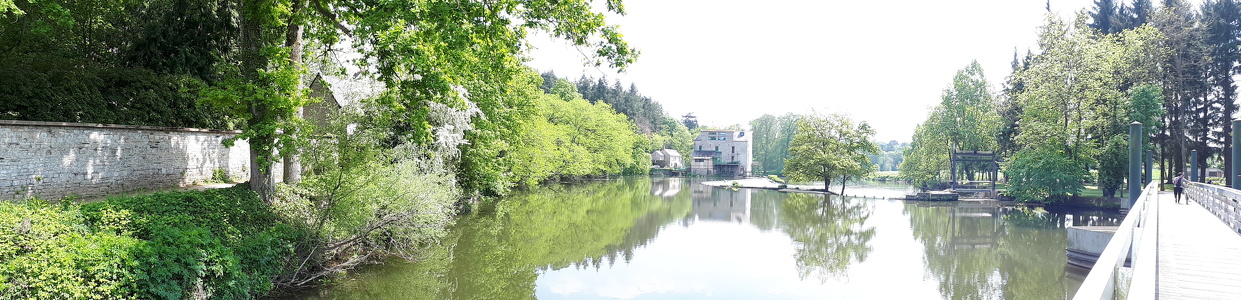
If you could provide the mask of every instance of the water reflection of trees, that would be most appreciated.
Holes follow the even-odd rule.
[[[781,193],[768,191],[757,191],[745,189],[735,190],[697,185],[692,188],[693,216],[685,221],[686,226],[695,219],[735,222],[746,222],[763,231],[778,230],[790,237],[794,245],[796,269],[801,279],[813,277],[823,282],[829,279],[846,277],[849,265],[865,261],[872,249],[869,244],[875,234],[875,228],[866,226],[872,210],[870,203],[863,199],[841,198],[837,196],[826,197],[818,194]]]
[[[535,285],[539,272],[567,268],[596,268],[632,258],[633,250],[651,242],[662,227],[691,214],[689,192],[684,190],[669,198],[661,198],[670,194],[652,195],[651,181],[640,179],[623,180],[579,185],[540,188],[500,201],[476,215],[462,218],[441,247],[433,247],[423,261],[411,264],[400,263],[374,270],[364,277],[353,281],[325,297],[339,299],[535,299]]]
[[[1065,224],[1069,221],[1064,214],[1048,213],[1039,209],[1012,207],[1001,207],[992,203],[942,203],[912,202],[905,205],[904,213],[910,216],[914,237],[923,244],[925,255],[924,261],[928,274],[939,282],[939,290],[945,299],[1066,299],[1076,288],[1076,283],[1069,281],[1062,269],[1045,267],[1049,264],[1064,265],[1066,241]],[[1100,223],[1099,218],[1083,217]]]
[[[871,213],[871,207],[863,200],[807,194],[791,194],[781,204],[779,210],[781,230],[791,238],[795,245],[795,258],[800,278],[805,279],[812,276],[824,282],[831,278],[840,278],[846,276],[849,265],[864,261],[872,249],[869,243],[875,234],[875,228],[864,226]]]
[[[814,277],[821,280],[845,276],[850,265],[864,261],[872,250],[869,244],[875,235],[875,229],[866,225],[872,210],[870,201],[834,198],[829,201],[820,195],[779,193],[775,192],[682,187],[674,196],[665,198],[675,185],[663,182],[652,188],[651,182],[638,179],[536,189],[483,208],[477,215],[463,217],[439,247],[432,247],[423,260],[416,263],[396,263],[372,267],[321,296],[334,299],[534,299],[536,289],[535,283],[542,272],[567,268],[601,268],[632,259],[634,251],[651,242],[664,227],[680,220],[687,225],[704,217],[695,218],[696,214],[720,216],[729,222],[750,222],[760,230],[777,231],[789,235],[795,247],[796,269],[803,279]],[[701,204],[714,206],[695,207],[694,191],[705,197]]]

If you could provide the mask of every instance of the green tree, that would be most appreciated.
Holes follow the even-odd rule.
[[[552,94],[542,94],[534,98],[530,107],[519,113],[521,127],[517,128],[519,140],[513,141],[508,164],[512,168],[507,172],[522,185],[531,186],[550,179],[573,178],[613,175],[627,173],[644,173],[649,163],[649,140],[637,134],[637,129],[625,116],[616,112],[607,104],[602,102],[590,103],[578,94],[574,85],[564,80],[559,80],[553,85]],[[532,93],[539,93],[536,85],[530,84],[525,90]],[[682,132],[681,138],[688,137],[688,132]],[[535,75],[529,73],[528,78],[537,79]]]
[[[1218,109],[1208,111],[1216,114],[1219,130],[1211,130],[1212,138],[1223,146],[1219,153],[1223,156],[1225,174],[1231,174],[1231,154],[1232,132],[1231,117],[1237,113],[1236,101],[1237,97],[1236,86],[1234,77],[1238,70],[1237,66],[1241,59],[1241,6],[1234,0],[1205,1],[1201,8],[1201,14],[1206,26],[1206,43],[1210,53],[1211,59],[1207,69],[1208,82],[1212,91],[1208,96],[1210,100],[1207,104]],[[1208,156],[1202,154],[1200,163],[1204,163]],[[1231,183],[1234,178],[1226,176],[1227,185]]]
[[[1009,160],[1004,173],[1010,181],[1009,193],[1022,201],[1046,202],[1064,200],[1069,194],[1077,194],[1088,180],[1089,169],[1099,167],[1099,161],[1113,158],[1101,157],[1110,137],[1123,134],[1135,115],[1134,101],[1126,98],[1126,86],[1154,81],[1158,73],[1158,64],[1167,53],[1161,45],[1162,38],[1158,31],[1146,26],[1111,35],[1101,36],[1091,30],[1079,30],[1086,25],[1081,15],[1072,27],[1051,15],[1040,33],[1039,44],[1043,51],[1029,67],[1014,76],[1023,83],[1023,90],[1015,96],[1021,108],[1019,122],[1021,129],[1014,140],[1019,148]],[[1148,105],[1135,108],[1148,116]],[[1108,177],[1109,184],[1120,179]],[[1114,174],[1113,169],[1101,173]]]
[[[1094,3],[1094,10],[1089,14],[1092,20],[1089,26],[1099,31],[1104,34],[1111,34],[1119,31],[1117,24],[1117,7],[1112,0],[1096,0]]]
[[[0,0],[0,14],[12,13],[19,16],[25,13],[14,4],[13,0]]]
[[[224,66],[224,72],[231,78],[206,95],[212,101],[245,113],[249,121],[241,138],[248,138],[252,149],[252,186],[266,199],[270,192],[272,149],[294,150],[298,128],[297,111],[306,101],[302,98],[298,77],[305,72],[301,60],[304,49],[303,34],[320,44],[334,45],[346,37],[364,58],[357,60],[388,88],[375,102],[395,108],[392,143],[431,144],[435,138],[427,119],[431,103],[441,103],[460,110],[474,103],[481,113],[468,136],[472,142],[463,147],[458,171],[466,181],[485,182],[482,186],[466,186],[474,192],[500,193],[503,179],[503,167],[492,161],[504,151],[504,142],[514,140],[515,117],[504,113],[520,103],[506,102],[505,94],[521,81],[514,80],[526,69],[520,64],[528,30],[544,31],[578,46],[594,49],[588,60],[590,64],[623,68],[633,61],[637,52],[628,46],[614,26],[605,25],[602,14],[592,11],[589,1],[581,0],[553,3],[519,0],[492,2],[453,1],[393,2],[294,0],[271,2],[240,0],[233,6],[240,11],[239,64]],[[609,11],[624,14],[621,1],[611,0],[605,3]],[[320,47],[319,51],[331,51],[332,47]]]
[[[789,145],[794,134],[801,116],[793,113],[789,113],[779,117],[766,114],[759,118],[751,121],[749,125],[752,131],[752,140],[754,144],[754,161],[758,163],[763,172],[779,174],[783,172],[784,166],[784,161],[788,156]]]
[[[682,116],[681,122],[690,130],[697,130],[699,125],[696,116],[695,117],[692,112]]]
[[[1099,167],[1097,177],[1098,186],[1102,191],[1104,197],[1115,197],[1115,193],[1124,184],[1128,171],[1128,142],[1125,135],[1115,135],[1107,143],[1099,158]]]
[[[689,155],[694,137],[685,126],[665,113],[662,106],[651,98],[640,94],[635,83],[627,89],[621,89],[618,81],[609,87],[603,78],[596,80],[583,76],[575,83],[568,83],[569,87],[573,87],[572,92],[594,103],[605,103],[609,105],[618,113],[625,115],[638,128],[638,133],[643,135],[647,140],[639,150],[648,153],[662,149],[673,149],[685,155]],[[545,81],[541,87],[546,93],[557,94],[564,98],[569,89],[559,81],[564,81],[549,71],[541,75]]]
[[[867,156],[879,152],[878,146],[872,141],[874,132],[866,122],[857,123],[844,115],[837,114],[821,115],[816,114],[805,116],[798,122],[798,129],[789,145],[789,156],[785,162],[785,174],[794,180],[806,181],[820,179],[824,181],[825,190],[829,189],[832,179],[838,177],[845,181],[849,178],[859,178],[873,171],[873,165]],[[842,182],[842,194],[844,190],[844,182]]]
[[[1205,98],[1208,88],[1206,73],[1207,61],[1210,57],[1205,41],[1207,27],[1200,24],[1201,20],[1184,1],[1170,0],[1163,2],[1163,7],[1153,16],[1151,23],[1165,38],[1162,43],[1170,50],[1170,54],[1163,57],[1160,84],[1163,88],[1164,95],[1165,123],[1168,127],[1160,134],[1161,154],[1161,170],[1166,173],[1161,178],[1173,178],[1170,174],[1183,171],[1190,149],[1198,149],[1204,157],[1208,154],[1210,141],[1205,131],[1220,124],[1211,121],[1211,112]]]
[[[1147,24],[1154,9],[1150,0],[1134,0],[1131,5],[1126,6],[1122,5],[1118,13],[1120,31],[1131,29]]]
[[[902,176],[925,188],[938,180],[942,172],[950,170],[948,154],[952,151],[965,150],[995,151],[997,144],[995,138],[1000,125],[1000,119],[997,115],[996,103],[982,69],[978,62],[974,61],[956,73],[951,86],[943,91],[940,103],[934,108],[926,121],[917,127],[913,142],[905,154],[906,159],[901,166]],[[973,179],[976,172],[983,166],[967,165],[959,170],[963,178]]]

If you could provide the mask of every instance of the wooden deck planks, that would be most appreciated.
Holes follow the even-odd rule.
[[[1159,299],[1241,299],[1241,236],[1234,232],[1216,217],[1196,203],[1177,205],[1171,192],[1159,192],[1158,200],[1160,215],[1159,226],[1157,292]]]

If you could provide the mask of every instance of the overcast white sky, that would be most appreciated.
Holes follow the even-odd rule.
[[[1036,46],[1037,28],[1044,22],[1046,0],[947,0],[827,1],[771,0],[763,1],[679,0],[624,0],[627,16],[608,16],[609,23],[619,25],[627,41],[642,52],[640,57],[625,73],[583,66],[578,50],[543,36],[533,37],[530,66],[574,80],[584,74],[635,83],[641,93],[661,103],[667,112],[677,117],[693,111],[702,125],[717,126],[744,124],[764,114],[780,115],[790,112],[840,112],[870,123],[877,131],[877,140],[909,141],[916,125],[924,120],[930,108],[940,101],[941,91],[950,84],[952,76],[972,60],[979,60],[994,91],[999,91],[1005,77],[1009,75],[1014,48],[1023,53]],[[1093,0],[1050,0],[1052,11],[1070,20],[1076,12],[1092,7]]]

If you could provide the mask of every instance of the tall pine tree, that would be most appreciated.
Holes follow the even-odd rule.
[[[1094,3],[1095,6],[1094,11],[1090,12],[1090,14],[1092,21],[1089,26],[1098,30],[1105,35],[1121,31],[1115,26],[1117,13],[1117,8],[1112,0],[1096,0]]]

